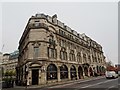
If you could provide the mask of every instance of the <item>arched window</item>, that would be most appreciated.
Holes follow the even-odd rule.
[[[78,69],[78,73],[79,79],[83,78],[83,70],[81,66],[79,66]]]
[[[50,64],[47,68],[47,80],[57,79],[57,68],[54,64]]]
[[[75,57],[74,50],[71,50],[69,54],[69,60],[71,61],[75,61]]]
[[[81,59],[81,55],[79,51],[77,54],[77,61],[82,63]]]
[[[83,59],[84,63],[87,63],[87,60],[86,55],[87,54],[83,53]]]
[[[90,76],[93,76],[93,70],[90,66],[89,70]]]
[[[84,70],[85,76],[88,76],[88,67],[86,66],[85,65]]]
[[[67,60],[67,53],[65,48],[61,48],[60,55],[61,60]]]
[[[62,65],[60,68],[60,77],[61,79],[65,79],[68,78],[68,69],[66,65]]]
[[[74,65],[72,65],[72,67],[70,69],[71,79],[72,79],[76,77],[76,69]]]

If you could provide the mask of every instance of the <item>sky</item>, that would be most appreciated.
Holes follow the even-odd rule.
[[[2,21],[0,21],[2,24],[0,27],[3,30],[1,31],[0,32],[0,37],[2,37],[2,42],[0,42],[1,46],[1,50],[0,51],[4,53],[10,53],[18,49],[19,41],[27,23],[29,18],[37,13],[43,13],[47,15],[54,16],[52,15],[57,14],[58,19],[66,25],[70,27],[74,30],[81,34],[84,33],[88,36],[102,45],[104,54],[106,57],[107,61],[111,61],[115,64],[119,63],[118,62],[118,3],[116,2],[58,2],[60,3],[56,2],[4,2],[0,8],[1,10],[2,8],[2,13],[0,16],[1,18],[2,16]]]

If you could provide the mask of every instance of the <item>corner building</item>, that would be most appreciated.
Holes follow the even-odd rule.
[[[24,83],[28,85],[44,85],[53,84],[61,82],[65,82],[69,80],[73,80],[80,79],[92,76],[95,76],[96,72],[99,76],[100,75],[104,74],[106,66],[105,57],[102,50],[102,46],[92,39],[84,34],[80,34],[73,30],[69,27],[57,19],[57,15],[56,14],[51,17],[51,16],[43,14],[35,14],[37,15],[31,17],[28,22],[26,27],[21,38],[19,42],[19,53],[18,64],[16,69],[17,75],[17,81],[19,81],[19,85],[23,85]]]

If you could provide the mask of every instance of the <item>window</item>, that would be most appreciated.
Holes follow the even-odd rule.
[[[65,79],[68,78],[68,69],[66,65],[62,65],[60,68],[60,77],[61,79]]]
[[[88,56],[88,60],[91,64],[91,58],[89,54]]]
[[[66,45],[66,41],[61,39],[60,41],[60,45],[61,47],[65,47]]]
[[[81,53],[79,51],[77,54],[77,61],[81,62]]]
[[[69,54],[69,60],[71,61],[75,61],[75,55],[73,50],[71,50]]]
[[[56,49],[52,48],[49,48],[48,46],[48,57],[51,58],[56,58],[57,57],[57,53]]]
[[[39,47],[34,47],[34,58],[37,58],[39,54]]]
[[[87,60],[86,55],[84,52],[83,56],[83,60],[86,64]]]
[[[61,60],[67,60],[67,52],[63,51],[60,51],[60,56]]]
[[[77,77],[76,74],[76,70],[75,66],[72,65],[70,69],[71,79],[72,79],[76,77]]]
[[[55,40],[53,38],[53,36],[49,38],[49,42],[51,45],[55,45]]]
[[[63,60],[67,60],[67,54],[66,49],[62,47],[60,53],[60,59]]]
[[[59,29],[59,33],[60,35],[65,36],[65,32]]]
[[[54,64],[50,64],[47,68],[47,80],[50,80],[57,79],[57,68]]]

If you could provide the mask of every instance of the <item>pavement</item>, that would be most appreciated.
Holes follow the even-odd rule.
[[[90,81],[97,81],[103,78],[106,78],[104,76],[98,76],[98,77],[90,77],[88,78],[87,77],[83,79],[79,79],[79,80],[71,80],[71,81],[66,81],[66,82],[59,82],[59,83],[53,85],[53,84],[46,85],[46,86],[44,85],[43,87],[42,85],[32,85],[33,86],[23,87],[23,86],[14,86],[14,88],[7,88],[7,89],[3,89],[3,90],[26,90],[27,89],[27,90],[42,90],[45,89],[48,90],[48,88],[51,88],[51,87],[58,88],[58,87],[63,87],[64,88],[64,86],[66,87],[67,85],[69,89],[69,85],[71,86],[72,85],[72,86],[78,84],[78,83],[85,83]],[[52,89],[53,90],[53,88]],[[47,88],[47,89],[46,88]],[[58,89],[57,89],[58,90]],[[66,90],[66,89],[65,89]]]

